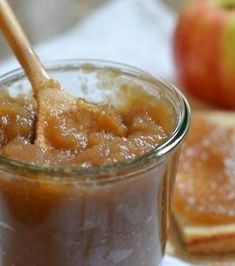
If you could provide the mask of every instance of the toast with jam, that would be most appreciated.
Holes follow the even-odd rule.
[[[189,252],[196,253],[222,253],[231,251],[235,251],[235,113],[229,112],[211,112],[206,111],[194,113],[190,132],[186,141],[183,145],[180,160],[173,197],[173,215],[186,248]]]

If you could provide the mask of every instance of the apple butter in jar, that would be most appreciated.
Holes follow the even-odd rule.
[[[89,266],[136,265],[156,266],[161,263],[167,236],[172,189],[180,146],[188,130],[189,124],[189,107],[181,93],[173,86],[133,67],[102,61],[82,61],[76,60],[48,65],[47,70],[76,100],[75,107],[68,112],[60,112],[59,105],[46,113],[43,129],[45,143],[43,147],[34,142],[36,133],[37,105],[33,98],[31,88],[24,74],[19,69],[0,78],[1,91],[0,96],[0,236],[1,266],[15,265],[20,266]],[[52,105],[50,97],[47,104]]]

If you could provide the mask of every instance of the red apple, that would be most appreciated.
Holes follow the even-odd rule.
[[[194,0],[181,13],[175,30],[173,51],[178,79],[184,89],[193,95],[201,99],[219,106],[229,108],[235,109],[235,0]]]

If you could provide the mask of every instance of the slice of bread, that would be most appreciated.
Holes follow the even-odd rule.
[[[194,253],[202,253],[206,254],[219,253],[223,253],[233,251],[235,251],[235,223],[230,222],[225,224],[216,223],[209,225],[208,223],[204,224],[202,222],[194,221],[192,217],[188,216],[187,217],[187,213],[183,213],[178,209],[174,206],[174,203],[177,199],[177,193],[173,195],[173,215],[179,230],[179,232],[184,243],[187,251]],[[194,113],[194,117],[200,116],[205,120],[214,123],[222,128],[235,128],[235,113],[229,112],[221,112],[206,111]],[[199,168],[195,169],[191,168],[190,171],[191,178],[197,178],[203,170],[202,166],[199,173]],[[186,173],[180,173],[181,166],[179,167],[179,171],[178,175]],[[192,137],[193,132],[190,132],[189,137]],[[205,159],[205,164],[209,163]],[[177,185],[177,177],[176,179],[176,187]],[[235,179],[235,172],[234,174],[234,181]],[[181,161],[180,163],[186,163]]]
[[[187,251],[194,253],[208,254],[217,253],[224,253],[226,252],[235,251],[235,224],[217,225],[210,226],[206,225],[205,226],[191,223],[193,221],[188,221],[179,214],[181,213],[173,212],[174,217],[176,221],[178,228],[184,243]]]

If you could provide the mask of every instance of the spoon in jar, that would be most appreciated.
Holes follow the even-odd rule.
[[[45,118],[48,114],[52,113],[55,115],[60,113],[72,111],[76,109],[76,100],[63,90],[58,82],[51,78],[44,68],[25,34],[16,17],[6,0],[0,0],[0,28],[8,43],[12,49],[25,72],[31,84],[38,107],[38,114],[36,126],[36,131],[35,144],[42,148],[46,148],[46,140],[44,134],[44,130],[46,125]]]
[[[122,126],[119,120],[113,117],[112,113],[104,112],[96,105],[85,101],[81,99],[78,101],[63,90],[59,83],[51,78],[44,68],[35,52],[31,46],[17,19],[6,0],[0,0],[0,20],[1,30],[24,70],[31,84],[38,107],[38,113],[36,125],[36,131],[34,143],[42,149],[46,149],[48,145],[47,137],[45,137],[47,130],[50,126],[47,117],[52,116],[60,122],[61,117],[65,114],[77,113],[81,109],[84,113],[90,114],[104,131],[108,125],[110,131],[119,136],[124,136],[126,133],[126,127]],[[58,143],[57,148],[64,148],[68,149],[80,142],[78,141],[74,141],[72,136],[69,137],[67,133],[62,132],[62,136],[59,136],[59,142],[58,140],[58,136],[54,136],[58,133],[52,132],[53,137]]]

